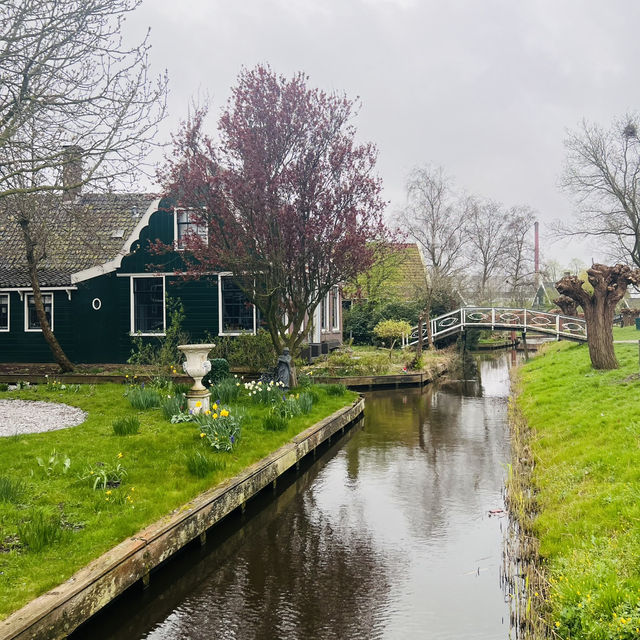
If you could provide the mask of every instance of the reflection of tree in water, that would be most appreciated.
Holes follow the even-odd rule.
[[[239,549],[235,557],[221,565],[209,578],[204,588],[188,602],[188,635],[174,628],[176,635],[172,634],[170,618],[163,630],[162,638],[255,638],[274,639],[375,638],[379,610],[389,588],[382,567],[378,564],[365,535],[345,540],[336,535],[328,522],[311,523],[305,509],[296,508],[293,512],[272,520],[245,546]]]

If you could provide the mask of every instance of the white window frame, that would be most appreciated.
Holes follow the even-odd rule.
[[[42,328],[29,328],[29,298],[33,298],[33,292],[29,293],[27,292],[24,296],[24,332],[42,332]],[[51,296],[50,328],[53,333],[54,330],[54,300],[55,296],[53,291],[43,291],[41,291],[41,297]]]
[[[195,212],[196,210],[192,208],[174,208],[174,247],[176,251],[184,251],[185,247],[181,245],[179,234],[179,227],[178,218],[181,213],[186,213],[187,215],[191,212]],[[202,228],[203,233],[196,231],[196,234],[208,245],[208,226],[206,224],[195,226]],[[190,224],[196,224],[195,222]]]
[[[257,317],[256,306],[252,303],[253,317],[253,327],[252,331],[239,331],[233,332],[227,331],[223,331],[222,302],[222,277],[231,277],[233,276],[232,272],[222,272],[218,274],[218,319],[219,317],[218,335],[223,336],[237,336],[249,333],[256,336],[257,326]]]
[[[331,329],[334,333],[340,331],[340,294],[338,286],[334,286],[331,291],[332,305],[330,310],[331,314]]]
[[[154,337],[161,337],[166,336],[166,280],[164,274],[133,274],[129,276],[130,280],[130,335],[134,336],[134,335]],[[135,307],[134,284],[134,279],[142,279],[145,278],[151,278],[162,279],[162,294],[163,316],[163,328],[162,332],[143,332],[135,331]]]
[[[322,298],[320,306],[321,329],[321,333],[328,333],[330,330],[330,326],[329,303],[330,305],[329,296],[329,292]]]
[[[7,301],[7,324],[6,328],[0,327],[0,332],[10,332],[11,316],[11,296],[9,292],[5,293],[0,293],[0,298],[6,297]]]

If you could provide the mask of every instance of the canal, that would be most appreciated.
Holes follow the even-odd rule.
[[[284,479],[273,495],[261,495],[250,503],[245,513],[236,513],[221,524],[203,547],[195,546],[152,576],[149,589],[134,589],[75,633],[73,638],[151,639],[383,639],[500,639],[509,637],[509,611],[501,585],[503,534],[507,527],[503,498],[505,467],[509,460],[508,406],[510,355],[478,360],[478,372],[428,387],[367,393],[365,418],[299,473]]]

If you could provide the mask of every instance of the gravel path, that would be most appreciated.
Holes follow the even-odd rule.
[[[76,426],[84,421],[87,414],[80,409],[63,404],[39,401],[9,400],[2,399],[0,403],[0,437],[18,434],[41,433]]]

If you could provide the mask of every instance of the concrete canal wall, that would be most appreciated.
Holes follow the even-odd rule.
[[[358,418],[364,412],[364,399],[360,398],[351,405],[340,410],[299,434],[290,442],[233,478],[200,495],[190,502],[121,543],[79,571],[66,582],[29,603],[0,623],[0,640],[52,639],[63,638],[132,585],[140,580],[147,581],[151,571],[186,545],[199,537],[203,540],[207,530],[235,509],[243,507],[246,501],[271,484],[324,442]]]

